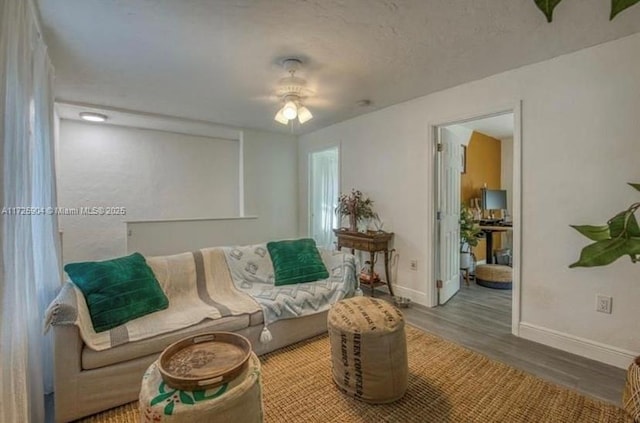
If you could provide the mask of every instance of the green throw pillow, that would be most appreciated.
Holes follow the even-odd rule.
[[[104,261],[94,262],[70,263],[63,268],[74,283],[83,293],[87,303],[95,332],[105,331],[134,319],[168,307],[169,302],[144,257],[139,253],[135,253],[129,256]]]
[[[289,240],[273,242],[268,242],[267,247],[273,264],[275,275],[275,286],[315,281],[329,278],[329,274],[323,262],[313,239],[300,239],[298,240]]]

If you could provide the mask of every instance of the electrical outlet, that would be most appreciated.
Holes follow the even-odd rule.
[[[598,294],[596,296],[596,311],[599,312],[610,314],[612,313],[612,297]]]
[[[418,269],[418,261],[416,260],[411,260],[410,263],[410,269],[414,271],[417,271]]]

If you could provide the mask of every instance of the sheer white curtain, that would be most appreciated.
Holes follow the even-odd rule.
[[[335,236],[332,229],[337,228],[339,224],[338,217],[335,213],[339,192],[339,149],[336,147],[329,149],[311,153],[310,160],[310,233],[312,238],[314,238],[318,246],[331,249],[333,246]]]
[[[2,264],[0,286],[0,421],[5,422],[44,422],[44,391],[52,391],[52,361],[51,340],[43,335],[43,312],[60,284],[58,222],[49,208],[56,206],[55,189],[52,70],[45,45],[40,34],[32,0],[2,0],[0,14],[0,67],[2,87],[0,93],[0,102],[3,117],[0,129],[2,142]]]

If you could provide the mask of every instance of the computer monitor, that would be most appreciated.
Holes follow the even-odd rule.
[[[502,210],[507,209],[507,190],[494,190],[482,188],[481,193],[482,210]]]

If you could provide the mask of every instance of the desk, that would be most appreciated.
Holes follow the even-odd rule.
[[[342,247],[351,248],[352,254],[357,250],[369,252],[370,256],[371,275],[374,274],[375,253],[379,252],[384,252],[384,261],[386,282],[390,295],[394,296],[391,284],[389,266],[389,244],[395,234],[384,232],[370,232],[364,233],[338,229],[333,229],[337,239],[337,250],[340,251]],[[383,281],[378,283],[363,283],[371,286],[371,295],[374,296],[374,290],[376,285],[384,285]]]
[[[480,229],[486,234],[486,264],[493,264],[493,232],[503,232],[512,231],[512,226],[488,225],[479,225]]]

